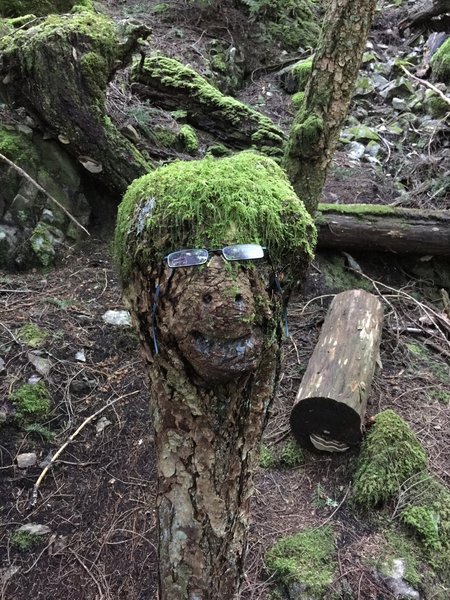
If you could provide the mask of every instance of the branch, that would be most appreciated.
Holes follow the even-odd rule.
[[[32,496],[30,502],[31,508],[36,505],[39,488],[42,482],[50,468],[56,461],[65,449],[93,419],[120,400],[121,400],[132,395],[138,394],[139,390],[137,390],[128,394],[121,396],[110,402],[84,420],[81,424],[52,457],[49,463],[45,467],[39,476],[33,488]]]
[[[47,191],[29,175],[21,168],[2,154],[0,152],[0,160],[4,161],[11,167],[17,171],[21,176],[25,178],[30,182],[38,189],[42,192],[55,204],[69,217],[69,219],[73,222],[89,236],[91,235],[84,226],[74,217],[68,212],[66,208]]]
[[[425,80],[419,78],[411,73],[402,65],[400,65],[402,70],[411,78],[422,85],[427,87],[434,91],[442,99],[450,106],[450,97],[446,96],[444,93],[431,83]]]

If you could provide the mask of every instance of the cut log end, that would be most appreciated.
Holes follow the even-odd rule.
[[[361,417],[354,409],[343,403],[329,398],[319,397],[311,397],[302,400],[295,405],[290,418],[291,431],[300,446],[309,450],[340,451],[359,444],[362,438],[362,426]]]

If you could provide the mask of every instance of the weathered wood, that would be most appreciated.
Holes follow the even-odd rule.
[[[333,300],[323,325],[320,336],[300,386],[290,420],[292,432],[301,446],[313,450],[316,446],[311,439],[311,435],[320,437],[326,442],[336,442],[351,447],[361,440],[365,410],[378,355],[382,331],[383,309],[380,301],[373,295],[362,290],[350,290],[337,295]]]
[[[401,32],[407,28],[420,26],[438,16],[450,13],[450,6],[448,0],[421,0],[410,8],[408,14],[399,24],[399,28]]]
[[[318,247],[324,249],[343,249],[365,251],[387,251],[397,253],[422,254],[441,256],[450,256],[450,211],[438,211],[400,208],[378,205],[348,205],[320,204],[314,220],[318,230]]]
[[[149,99],[156,105],[169,110],[182,109],[187,112],[187,120],[200,129],[205,130],[238,149],[255,148],[272,155],[281,155],[285,139],[284,133],[267,117],[248,106],[231,97],[224,95],[192,69],[173,59],[165,57],[152,57],[135,66],[132,73],[133,91],[143,99]]]

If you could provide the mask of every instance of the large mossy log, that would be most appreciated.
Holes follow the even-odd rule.
[[[170,110],[181,109],[186,110],[188,121],[238,149],[254,148],[268,155],[281,157],[285,138],[284,132],[267,117],[248,106],[229,96],[224,95],[191,68],[171,58],[156,56],[145,60],[134,66],[132,73],[133,89],[142,99],[149,99],[160,107]]]
[[[268,283],[272,272],[269,261],[226,262],[214,253],[208,265],[170,270],[163,259],[169,252],[185,248],[220,248],[225,244],[254,242],[269,246],[274,264],[282,260],[288,285],[300,279],[309,260],[315,239],[314,225],[280,169],[272,160],[247,151],[229,158],[172,163],[133,182],[120,206],[116,234],[116,249],[124,290],[141,342],[149,376],[151,413],[154,423],[158,473],[157,511],[158,515],[159,598],[163,600],[236,600],[242,581],[253,470],[258,462],[260,441],[279,374],[283,303]]]
[[[362,290],[350,290],[337,295],[332,302],[323,325],[320,336],[302,380],[290,418],[291,430],[300,445],[311,450],[316,449],[342,450],[358,443],[361,439],[367,401],[379,351],[382,330],[383,310],[381,303],[376,297]]]
[[[315,217],[315,222],[318,229],[318,244],[321,249],[343,249],[365,251],[389,251],[395,253],[421,254],[441,256],[450,256],[450,211],[445,211],[397,208],[389,206],[356,204],[352,205],[320,204]]]
[[[106,113],[105,104],[107,83],[117,68],[118,64],[130,50],[130,38],[121,45],[113,21],[88,9],[73,14],[51,15],[42,21],[31,20],[30,26],[8,31],[0,39],[0,94],[4,101],[15,106],[24,106],[31,115],[35,117],[46,131],[51,133],[65,143],[66,150],[84,165],[99,180],[114,190],[124,191],[133,179],[145,173],[151,168],[133,144],[119,132]]]

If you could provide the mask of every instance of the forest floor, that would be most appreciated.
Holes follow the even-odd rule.
[[[0,274],[0,414],[12,410],[5,398],[20,384],[40,378],[47,382],[52,396],[51,415],[33,432],[6,423],[0,431],[0,599],[155,600],[157,581],[156,535],[154,506],[156,481],[147,383],[136,337],[130,327],[107,324],[102,317],[107,311],[124,309],[108,236],[101,229],[85,244],[62,249],[57,268],[47,273]],[[395,409],[410,425],[428,453],[431,471],[450,486],[450,331],[446,324],[444,288],[449,291],[450,267],[429,257],[403,259],[389,254],[353,256],[361,268],[360,275],[347,268],[345,254],[317,254],[302,288],[292,297],[289,309],[289,336],[285,341],[281,381],[263,443],[271,456],[277,457],[289,438],[289,413],[333,295],[348,288],[363,287],[382,298],[385,314],[381,354],[382,369],[377,372],[369,400],[367,419],[387,408]],[[396,526],[394,505],[379,519],[360,516],[351,503],[350,484],[358,451],[338,455],[304,453],[298,466],[286,467],[277,459],[256,474],[243,600],[268,600],[274,585],[264,568],[264,553],[277,539],[308,527],[318,528],[330,523],[337,538],[337,563],[335,578],[326,599],[380,600],[394,597],[374,569]],[[440,164],[445,144],[435,131],[428,135],[428,162],[421,152],[398,155],[392,142],[388,158],[379,163],[355,161],[342,146],[337,153],[324,195],[327,201],[389,203],[401,197],[404,206],[450,208],[447,197],[421,185]],[[205,25],[192,19],[192,10],[180,2],[177,20],[169,24],[152,13],[154,42],[160,51],[189,60],[201,69],[201,42]],[[254,72],[240,96],[288,128],[294,112],[274,77],[265,72]],[[113,16],[145,19],[150,3],[110,1],[104,3]],[[31,547],[20,547],[16,532],[26,522],[48,527]],[[41,481],[36,506],[31,505],[32,489],[50,459],[84,423],[84,428],[73,438]],[[46,334],[33,348],[20,334],[21,326],[32,323]],[[36,453],[36,464],[19,469],[16,457],[25,453]],[[381,24],[370,40],[381,45],[387,28]],[[408,179],[406,194],[399,196],[398,181]],[[229,34],[227,23],[216,22],[216,27]]]

